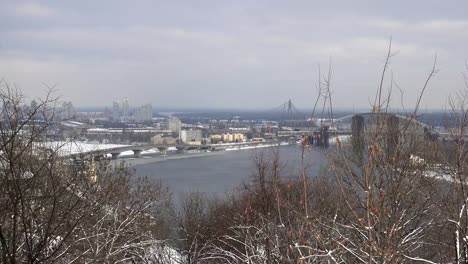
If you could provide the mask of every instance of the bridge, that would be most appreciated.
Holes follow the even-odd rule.
[[[411,117],[398,114],[390,114],[390,113],[387,115],[393,115],[397,117],[398,119],[410,122],[417,125],[422,128],[425,129],[433,135],[434,135],[441,139],[445,140],[449,140],[453,139],[454,134],[449,131],[440,131],[436,130],[431,126],[416,119]],[[369,113],[365,113],[357,114],[358,115],[365,116],[369,116],[376,115],[376,113],[367,112]],[[350,118],[355,115],[349,115],[338,119],[342,120],[346,118]],[[464,134],[466,135],[463,135],[464,140],[468,140],[468,134]]]
[[[395,113],[380,113],[383,117],[391,116],[395,117],[399,120],[404,121],[399,123],[404,125],[409,124],[415,125],[432,134],[436,136],[441,136],[440,132],[434,129],[429,125],[409,116],[407,116]],[[341,117],[334,120],[335,126],[340,126],[344,121],[349,120],[351,121],[353,117],[358,116],[364,117],[365,123],[369,123],[370,119],[378,116],[380,114],[373,112],[366,112],[362,113],[354,114]],[[348,129],[341,129],[341,131],[337,131],[338,134],[351,134],[352,129],[350,125]],[[351,122],[348,123],[351,125]]]
[[[79,153],[75,153],[64,156],[76,159],[77,158],[93,158],[98,159],[105,156],[109,153],[112,157],[112,159],[116,159],[124,152],[128,151],[132,151],[134,156],[136,157],[140,156],[143,151],[153,149],[158,149],[162,155],[166,155],[169,148],[175,148],[179,151],[184,151],[194,149],[216,151],[221,150],[225,150],[231,148],[240,148],[249,146],[270,145],[275,145],[285,141],[270,140],[272,141],[261,141],[249,142],[233,143],[211,144],[203,144],[199,145],[187,144],[154,144],[134,145],[130,145],[107,148],[103,148],[91,150],[83,151]]]
[[[391,116],[396,116],[397,118],[401,120],[405,120],[409,122],[414,122],[414,123],[419,125],[422,127],[431,128],[430,126],[414,118],[407,116],[395,113],[383,113],[382,111],[381,115],[386,116],[393,115]],[[378,113],[372,112],[363,112],[365,113],[361,113],[353,114],[349,115],[335,119],[335,122],[338,122],[346,120],[358,115],[361,116],[365,117],[363,118],[369,117],[367,118],[373,117],[378,115]]]

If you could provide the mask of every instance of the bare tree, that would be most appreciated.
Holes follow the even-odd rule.
[[[162,186],[133,176],[125,165],[117,167],[105,162],[95,162],[91,160],[74,161],[64,157],[61,143],[53,144],[47,141],[47,135],[59,126],[61,121],[57,114],[57,98],[53,96],[54,90],[48,90],[44,99],[25,106],[25,98],[18,89],[12,88],[5,82],[1,82],[0,97],[1,110],[0,129],[0,253],[1,263],[18,263],[89,262],[112,263],[121,262],[126,260],[141,261],[147,257],[151,248],[160,248],[164,237],[164,212],[165,204],[170,198],[169,193]]]
[[[449,133],[446,143],[440,146],[437,154],[436,161],[433,166],[435,170],[439,172],[441,178],[451,183],[447,188],[448,195],[445,196],[445,202],[441,208],[441,211],[448,226],[447,231],[452,234],[452,243],[447,243],[456,263],[468,263],[468,242],[467,238],[468,232],[468,194],[466,189],[468,182],[468,168],[466,142],[468,122],[468,77],[464,74],[465,87],[459,91],[456,95],[449,98],[449,108],[448,119],[450,123],[446,128]],[[468,71],[468,64],[465,69]]]
[[[300,177],[284,179],[274,172],[280,167],[279,156],[267,160],[260,155],[255,158],[256,175],[231,205],[227,220],[229,228],[218,234],[218,238],[211,243],[211,258],[223,263],[407,263],[417,262],[434,263],[451,261],[444,246],[448,241],[442,226],[444,219],[441,210],[448,198],[447,182],[434,174],[433,157],[437,155],[437,144],[427,138],[427,129],[415,119],[423,95],[436,71],[435,62],[425,81],[413,111],[404,117],[390,112],[390,103],[394,81],[392,76],[388,93],[384,94],[385,76],[393,56],[390,43],[372,112],[365,120],[360,140],[343,142],[336,138],[337,144],[330,150],[328,171],[321,176],[311,179],[302,165]],[[327,76],[320,76],[319,96],[322,100],[322,119],[327,111],[333,123],[330,82],[331,68]],[[301,146],[303,164],[305,160],[305,154],[311,147],[305,139]],[[352,146],[351,142],[359,142],[358,146]]]
[[[361,135],[362,140],[353,139],[354,144],[361,141],[362,145],[353,148],[338,142],[338,149],[332,157],[331,168],[336,177],[340,192],[349,210],[342,216],[344,221],[332,221],[327,224],[340,250],[336,251],[338,259],[345,259],[365,263],[398,263],[418,261],[432,263],[433,257],[428,252],[430,245],[427,238],[437,219],[436,207],[439,202],[432,194],[434,179],[427,177],[427,163],[415,163],[413,157],[428,144],[423,132],[423,128],[414,120],[423,94],[435,72],[435,62],[424,84],[412,113],[406,118],[400,118],[388,112],[388,104],[391,94],[391,87],[387,98],[384,98],[383,89],[385,77],[392,55],[390,44],[372,112],[365,126],[365,132]]]

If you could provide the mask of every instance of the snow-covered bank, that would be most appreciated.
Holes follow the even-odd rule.
[[[279,143],[269,144],[261,144],[254,146],[235,146],[228,148],[226,148],[226,152],[227,151],[244,150],[261,148],[272,147],[283,146],[290,145],[289,143],[285,142],[281,142],[278,144]]]
[[[152,149],[145,150],[140,153],[140,156],[150,155],[159,154],[160,151],[156,148],[152,148]],[[131,150],[127,151],[124,151],[120,153],[119,158],[124,158],[133,157],[135,156],[133,151]]]
[[[77,141],[55,141],[53,142],[49,142],[37,143],[36,146],[42,148],[47,148],[57,152],[62,156],[67,156],[77,154],[84,153],[101,150],[112,149],[131,146],[132,145],[114,144],[105,144],[93,143]],[[151,148],[153,149],[143,150],[139,155],[151,155],[158,154],[160,151],[156,148]],[[120,152],[119,157],[125,158],[126,157],[133,157],[135,153],[131,150]],[[168,148],[168,151],[173,151],[178,149],[174,148]],[[106,156],[111,157],[111,155],[109,154]]]
[[[329,144],[332,145],[336,145],[339,139],[340,143],[346,143],[350,141],[351,137],[350,135],[337,135],[339,136],[334,136],[329,138]]]
[[[39,143],[36,146],[50,149],[58,152],[62,156],[66,156],[76,154],[83,153],[100,150],[110,149],[129,146],[130,145],[112,144],[102,144],[85,142],[77,141],[55,141],[51,142],[47,142]]]

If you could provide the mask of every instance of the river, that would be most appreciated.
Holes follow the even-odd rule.
[[[187,154],[173,154],[165,157],[157,156],[150,156],[132,159],[127,159],[127,161],[135,170],[138,176],[146,176],[153,180],[159,180],[171,189],[175,197],[180,197],[189,192],[201,192],[211,195],[220,195],[233,190],[249,179],[253,174],[255,170],[254,156],[259,155],[263,155],[266,157],[271,157],[279,150],[279,154],[281,166],[281,173],[282,177],[297,176],[301,174],[301,150],[299,145],[289,145],[289,146],[273,147],[244,150],[213,152],[209,153]],[[315,149],[307,152],[304,159],[307,170],[309,176],[317,175],[326,165],[326,151],[322,149]]]

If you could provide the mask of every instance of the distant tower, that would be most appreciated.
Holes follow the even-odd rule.
[[[147,104],[146,106],[145,104],[145,119],[148,121],[152,121],[153,117],[153,109],[151,104]]]
[[[38,104],[36,100],[32,100],[30,104],[30,109],[31,115],[34,111],[35,112],[37,113],[33,115],[33,119],[35,119],[36,118],[38,114],[37,115],[38,110],[37,107],[38,109]],[[37,108],[37,112],[36,110]]]
[[[144,105],[135,110],[134,113],[133,117],[136,122],[139,122],[152,121],[153,115],[152,105],[151,104],[147,104],[145,105]]]
[[[120,109],[120,105],[118,101],[114,101],[113,104],[112,113],[112,117],[113,121],[119,121],[120,119],[121,113]]]
[[[70,102],[64,102],[62,105],[62,119],[67,120],[74,118],[76,113],[75,109],[72,103]]]
[[[36,100],[32,100],[30,104],[30,108],[32,109],[36,109],[38,105],[38,104]]]
[[[182,125],[181,120],[176,117],[168,117],[170,118],[166,119],[166,129],[171,131],[175,133],[179,133],[181,130]]]
[[[122,100],[121,111],[121,115],[123,120],[126,121],[128,120],[129,116],[129,106],[127,98],[124,98],[123,102]]]

